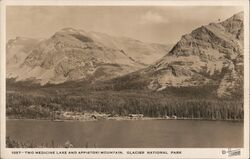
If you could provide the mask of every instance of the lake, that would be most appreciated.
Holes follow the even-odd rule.
[[[166,148],[171,147],[182,148],[199,148],[214,147],[212,148],[221,147],[243,147],[243,122],[215,121],[185,120],[151,120],[119,121],[112,120],[98,121],[84,121],[86,122],[74,121],[58,122],[38,120],[7,120],[7,124],[6,135],[11,137],[13,139],[23,142],[32,142],[38,145],[45,143],[51,143],[52,141],[56,144],[63,145],[68,140],[76,147],[85,147],[110,148],[114,147],[121,148]]]

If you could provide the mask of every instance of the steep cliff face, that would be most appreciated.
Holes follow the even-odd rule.
[[[243,79],[243,41],[244,37],[243,18],[243,13],[239,13],[224,21],[219,23],[211,23],[208,25],[199,27],[189,34],[182,36],[179,42],[174,46],[170,52],[150,66],[142,70],[124,77],[132,79],[130,83],[135,83],[138,85],[142,84],[149,89],[160,91],[165,89],[168,87],[184,87],[212,85],[218,87],[216,94],[220,97],[225,97],[230,96],[240,90],[242,91]]]
[[[31,40],[22,45],[23,48],[17,47],[17,45],[11,41],[7,44],[7,58],[9,59],[7,65],[7,78],[16,78],[17,81],[21,81],[31,79],[42,84],[51,83],[62,83],[71,80],[89,80],[93,81],[100,80],[106,80],[129,73],[144,67],[148,61],[144,63],[135,57],[131,57],[133,53],[131,53],[125,48],[134,47],[140,47],[136,44],[126,45],[126,47],[121,47],[122,43],[124,43],[123,38],[112,38],[110,35],[108,39],[104,37],[109,35],[98,33],[98,37],[92,33],[87,33],[82,30],[78,30],[71,28],[64,28],[56,33],[48,39],[30,42]],[[15,56],[20,55],[21,49],[25,49],[24,55],[13,65],[13,59]],[[140,50],[147,49],[147,45],[140,42],[143,46]],[[161,53],[167,51],[164,46],[160,49]],[[107,45],[106,42],[111,42],[115,45]],[[158,58],[162,55],[159,53]]]

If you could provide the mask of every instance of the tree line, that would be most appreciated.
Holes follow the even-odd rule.
[[[244,118],[243,101],[239,100],[232,100],[197,98],[179,98],[157,95],[159,94],[125,93],[103,92],[91,92],[91,93],[78,96],[59,95],[41,96],[30,95],[17,93],[7,93],[6,108],[7,117],[17,118],[46,119],[52,118],[53,112],[56,111],[63,111],[82,112],[86,111],[91,112],[95,112],[111,114],[116,114],[122,116],[127,116],[130,114],[142,114],[147,117],[155,117],[176,116],[179,118],[196,118],[205,119],[228,120],[241,120]]]

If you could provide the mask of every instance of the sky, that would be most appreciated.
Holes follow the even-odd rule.
[[[175,43],[180,39],[182,35],[187,34],[198,27],[209,24],[211,22],[218,22],[218,19],[224,20],[243,10],[243,7],[227,6],[159,6],[8,6],[6,14],[6,33],[7,40],[14,38],[18,36],[36,38],[48,38],[54,34],[57,31],[63,28],[71,27],[77,29],[82,29],[88,32],[93,31],[100,32],[115,36],[121,36],[130,37],[141,41],[154,43],[171,44]]]

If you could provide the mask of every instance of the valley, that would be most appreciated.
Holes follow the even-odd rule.
[[[243,103],[240,98],[224,99],[217,98],[210,93],[214,88],[197,87],[189,88],[171,88],[162,92],[156,92],[141,90],[93,90],[93,88],[97,88],[97,86],[92,88],[84,87],[63,87],[47,86],[41,86],[32,88],[30,87],[25,90],[15,87],[7,88],[7,103],[6,112],[8,117],[20,119],[43,119],[54,120],[56,112],[85,113],[90,115],[87,119],[93,120],[92,115],[103,114],[103,119],[107,119],[108,116],[117,118],[109,118],[112,119],[128,119],[130,114],[143,114],[143,117],[148,118],[167,119],[165,118],[175,116],[179,119],[195,119],[218,120],[243,120]],[[64,118],[57,118],[60,120]]]
[[[224,21],[217,23],[213,23],[197,28],[190,33],[182,36],[179,42],[172,47],[168,45],[145,43],[134,39],[123,37],[114,37],[103,33],[93,32],[86,32],[80,29],[66,28],[60,30],[47,39],[41,39],[17,38],[9,41],[7,45],[7,100],[6,111],[7,117],[17,119],[42,119],[55,120],[55,113],[59,114],[58,120],[64,120],[63,114],[67,112],[71,114],[78,113],[89,114],[82,120],[92,120],[92,116],[96,114],[113,117],[113,119],[129,119],[130,114],[141,115],[145,118],[165,119],[171,117],[179,119],[231,120],[243,120],[243,29],[243,12],[236,14]],[[73,115],[69,115],[71,120]]]

